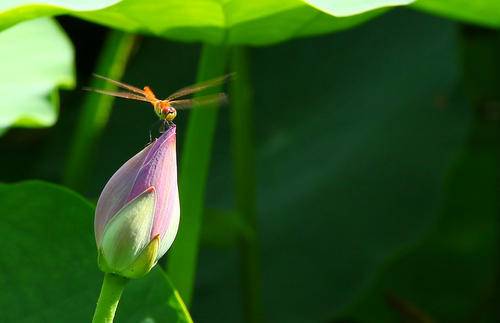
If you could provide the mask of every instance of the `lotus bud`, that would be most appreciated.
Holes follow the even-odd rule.
[[[176,128],[173,124],[167,131],[120,167],[105,186],[98,200],[95,218],[95,236],[99,255],[98,260],[100,269],[107,273],[113,273],[129,278],[136,278],[145,275],[167,251],[173,243],[179,224],[180,210],[177,181],[176,146]]]

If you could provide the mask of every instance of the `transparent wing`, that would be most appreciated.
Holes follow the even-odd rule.
[[[182,110],[187,109],[193,107],[208,106],[212,106],[219,105],[227,103],[227,96],[223,93],[219,93],[217,94],[209,95],[197,98],[177,100],[170,101],[169,104],[173,107],[178,110]]]
[[[117,86],[142,95],[145,95],[145,92],[142,90],[134,86],[117,81],[103,76],[96,74],[92,74],[96,77],[107,81]]]
[[[198,92],[211,87],[219,85],[223,83],[228,79],[233,76],[234,76],[234,72],[233,74],[229,74],[216,78],[206,81],[199,83],[186,87],[183,88],[170,95],[166,100],[172,100]]]
[[[124,98],[141,101],[147,102],[151,102],[149,100],[144,97],[132,93],[126,92],[120,92],[103,90],[99,89],[87,88],[83,88],[83,90],[95,92],[111,96]]]

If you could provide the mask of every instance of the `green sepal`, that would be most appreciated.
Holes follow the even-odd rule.
[[[99,269],[105,273],[112,273],[112,271],[108,264],[107,263],[103,254],[102,248],[99,248],[98,251],[98,265]]]
[[[156,259],[159,247],[159,235],[156,235],[150,242],[135,261],[123,271],[119,272],[110,268],[106,261],[101,248],[98,251],[98,265],[99,269],[105,273],[112,273],[123,277],[130,278],[139,278],[143,276],[149,272],[156,264]]]
[[[151,242],[151,232],[154,219],[155,201],[155,189],[151,187],[136,197],[128,203],[119,211],[113,217],[106,226],[103,234],[102,241],[99,247],[102,251],[102,256],[105,260],[108,272],[120,274],[126,270],[136,261]]]
[[[143,276],[149,272],[156,264],[156,259],[158,252],[160,240],[159,235],[156,235],[142,252],[136,260],[122,272],[117,274],[129,278],[138,278]]]

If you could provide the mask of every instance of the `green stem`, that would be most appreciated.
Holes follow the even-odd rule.
[[[255,155],[253,135],[253,115],[249,60],[247,51],[240,47],[232,50],[232,70],[238,75],[232,83],[230,96],[232,105],[231,114],[231,132],[235,187],[236,208],[247,226],[253,234],[249,236],[241,237],[239,246],[241,257],[241,270],[244,298],[244,311],[247,322],[256,323],[262,321],[262,312],[260,294],[261,289],[260,268],[260,259],[257,230]]]
[[[92,322],[95,323],[112,323],[114,319],[115,313],[122,294],[123,290],[125,286],[128,281],[126,278],[112,274],[105,274],[101,290],[97,304]]]
[[[195,109],[191,112],[185,138],[180,169],[179,183],[181,212],[181,223],[175,243],[170,251],[167,266],[168,274],[178,289],[185,302],[189,307],[192,296],[195,277],[198,253],[206,183],[209,169],[212,146],[218,111],[214,109]],[[224,74],[226,66],[226,51],[224,47],[209,45],[204,45],[202,51],[198,69],[198,81],[209,79]]]
[[[78,122],[75,129],[73,141],[70,150],[63,177],[63,183],[67,186],[80,191],[84,190],[86,185],[86,180],[91,172],[91,157],[97,143],[109,119],[114,98],[111,96],[102,95],[92,92],[88,92],[85,96]],[[102,75],[119,80],[123,75],[135,41],[135,36],[118,31],[110,31],[104,45],[96,67],[96,73]],[[91,83],[91,87],[111,90],[115,88],[101,79],[94,78]]]

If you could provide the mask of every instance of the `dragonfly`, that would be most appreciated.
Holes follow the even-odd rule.
[[[95,77],[102,79],[126,91],[110,91],[101,89],[87,88],[83,90],[91,91],[106,95],[134,100],[146,102],[150,103],[158,117],[168,125],[172,125],[177,115],[177,111],[199,106],[210,106],[227,102],[227,96],[223,93],[209,94],[204,96],[193,98],[185,98],[188,96],[202,91],[222,84],[234,75],[229,74],[185,87],[178,90],[164,99],[158,99],[151,88],[148,86],[144,86],[143,89],[99,75],[94,74]]]

